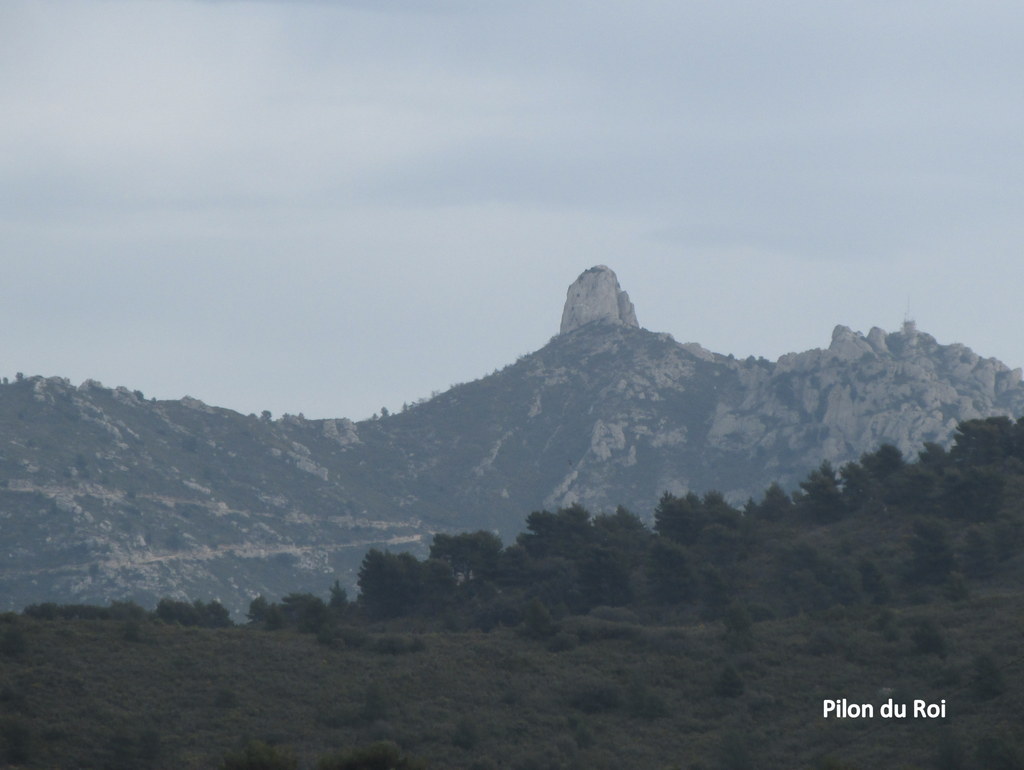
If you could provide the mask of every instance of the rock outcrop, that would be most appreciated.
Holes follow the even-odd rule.
[[[589,323],[597,321],[613,323],[634,327],[639,327],[633,305],[627,293],[621,289],[614,271],[603,265],[598,265],[583,272],[569,288],[563,311],[560,329],[560,334],[565,334]]]

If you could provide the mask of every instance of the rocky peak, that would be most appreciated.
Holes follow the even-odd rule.
[[[583,272],[568,289],[560,327],[560,334],[568,333],[586,324],[596,321],[622,324],[639,328],[633,305],[626,292],[621,289],[614,271],[603,265],[598,265]]]
[[[867,353],[873,353],[874,349],[870,341],[859,332],[854,332],[848,327],[839,324],[833,331],[829,352],[842,360],[851,362],[857,360]]]

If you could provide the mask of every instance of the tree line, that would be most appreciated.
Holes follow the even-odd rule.
[[[521,623],[527,606],[537,601],[555,615],[584,614],[598,607],[629,608],[642,620],[721,618],[735,602],[748,606],[757,618],[777,617],[859,603],[886,604],[941,595],[958,596],[992,577],[1021,550],[1024,533],[1024,422],[1000,417],[962,423],[949,450],[928,443],[911,462],[893,445],[884,445],[837,469],[825,461],[789,494],[776,483],[741,507],[729,504],[720,492],[664,494],[653,514],[652,528],[627,509],[594,516],[580,505],[531,513],[515,542],[506,546],[490,532],[435,535],[427,559],[379,550],[368,551],[359,572],[358,610],[366,619],[435,618],[462,628]]]
[[[912,461],[888,444],[836,469],[825,461],[790,492],[773,483],[759,499],[733,506],[719,492],[663,494],[649,524],[625,508],[595,516],[577,503],[554,511],[535,511],[526,518],[524,531],[509,546],[488,531],[434,534],[427,558],[377,549],[367,551],[358,574],[359,595],[352,601],[336,580],[325,599],[310,593],[293,593],[276,602],[259,595],[249,605],[247,625],[272,631],[287,628],[331,638],[338,628],[402,620],[456,630],[522,624],[538,607],[553,617],[584,614],[599,608],[620,608],[644,623],[721,619],[737,604],[756,620],[861,603],[882,605],[939,596],[963,596],[1001,571],[1024,545],[1024,421],[999,417],[962,423],[949,450],[927,443]],[[45,604],[27,606],[24,614],[42,618],[104,618],[137,621],[147,617],[167,623],[214,628],[233,625],[227,610],[216,601],[164,599],[150,613],[131,602],[113,602],[109,607]]]

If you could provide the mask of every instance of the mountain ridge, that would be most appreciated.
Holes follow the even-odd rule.
[[[296,590],[322,591],[336,576],[351,588],[363,550],[369,547],[425,549],[433,532],[487,529],[511,539],[530,511],[579,503],[599,513],[622,505],[647,518],[663,493],[720,491],[735,504],[760,495],[772,481],[791,488],[824,459],[838,466],[888,442],[909,455],[930,442],[947,446],[958,423],[970,419],[1024,414],[1022,373],[959,344],[942,345],[910,323],[892,333],[873,328],[867,335],[837,325],[828,347],[781,356],[777,361],[724,355],[647,330],[619,314],[621,288],[610,269],[600,270],[596,317],[556,335],[545,346],[490,375],[458,386],[396,414],[367,420],[249,417],[187,397],[177,401],[154,401],[124,387],[108,389],[89,379],[77,387],[60,377],[31,377],[0,386],[0,542],[7,544],[0,588],[9,608],[40,601],[104,601],[121,598],[217,598],[238,613],[257,592],[275,597]]]

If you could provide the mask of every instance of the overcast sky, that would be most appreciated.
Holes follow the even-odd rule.
[[[900,328],[908,306],[920,329],[1016,367],[1024,364],[1024,45],[1024,6],[1020,2],[810,1],[783,2],[372,0],[346,2],[2,0],[0,24],[0,374],[56,375],[139,389],[156,398],[191,396],[240,411],[359,419],[484,375],[544,345],[557,331],[567,286],[588,266],[607,263],[630,294],[641,325],[725,353],[766,356],[828,345],[833,326]]]

